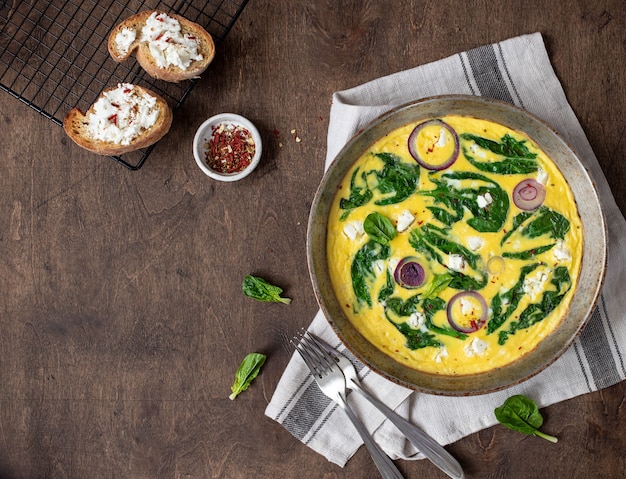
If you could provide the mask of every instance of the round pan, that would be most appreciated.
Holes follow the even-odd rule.
[[[607,235],[605,219],[594,183],[584,165],[565,141],[543,121],[521,109],[506,103],[472,96],[450,95],[423,99],[417,102],[399,107],[383,115],[369,124],[343,148],[325,173],[314,199],[309,218],[307,238],[307,258],[310,275],[318,302],[331,326],[348,349],[362,362],[379,374],[403,386],[426,393],[457,396],[481,394],[502,389],[530,378],[548,366],[564,353],[586,324],[598,300],[604,277],[607,255]],[[527,134],[557,165],[572,189],[584,229],[584,245],[581,271],[568,314],[554,332],[542,341],[535,350],[512,364],[485,373],[459,376],[442,376],[422,372],[399,363],[375,347],[357,331],[344,314],[334,294],[327,264],[326,239],[329,210],[338,186],[354,162],[378,139],[401,126],[424,119],[441,117],[450,114],[456,114],[490,120]]]

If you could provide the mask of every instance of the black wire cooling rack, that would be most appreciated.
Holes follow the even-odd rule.
[[[140,11],[157,9],[170,13],[177,13],[203,26],[212,36],[217,46],[224,39],[249,0],[190,0],[150,1],[86,0],[56,1],[28,0],[0,0],[0,88],[14,96],[62,127],[64,116],[74,107],[86,111],[103,89],[124,82],[146,86],[165,98],[175,112],[181,106],[195,85],[195,79],[176,83],[169,83],[153,79],[132,58],[121,64],[114,62],[108,54],[107,43],[109,32],[124,19]],[[111,156],[114,160],[131,170],[138,170],[149,155],[153,146],[120,156]]]

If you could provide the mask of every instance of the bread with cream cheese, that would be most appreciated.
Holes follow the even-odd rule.
[[[170,129],[173,116],[171,108],[161,96],[146,88],[126,83],[121,83],[104,91],[84,114],[79,108],[72,109],[65,117],[63,126],[66,133],[77,145],[97,154],[113,156],[148,147],[162,138]]]
[[[215,45],[211,36],[203,27],[179,15],[154,10],[140,12],[126,19],[114,28],[108,37],[108,49],[111,56],[116,62],[124,61],[134,54],[138,62],[147,73],[155,78],[170,82],[175,82],[198,77],[204,72],[215,56]]]

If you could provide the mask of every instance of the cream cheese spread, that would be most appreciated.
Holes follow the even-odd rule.
[[[125,55],[128,54],[130,47],[136,38],[136,32],[134,29],[126,27],[121,29],[117,34],[115,38],[116,46],[120,53]]]
[[[171,17],[163,13],[153,12],[146,21],[141,33],[140,41],[149,43],[149,48],[155,62],[159,67],[164,68],[171,66],[175,66],[184,70],[188,68],[193,61],[199,61],[204,58],[198,51],[198,40],[191,34],[182,32],[180,24],[177,19]]]
[[[94,139],[117,144],[128,145],[133,140],[155,124],[159,115],[159,110],[157,106],[157,99],[151,95],[144,93],[131,84],[121,82],[116,88],[105,92],[94,104],[92,112],[88,113],[86,118],[89,132]]]

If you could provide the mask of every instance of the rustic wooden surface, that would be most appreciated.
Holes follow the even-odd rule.
[[[306,224],[311,201],[322,174],[331,93],[474,47],[526,33],[542,31],[553,66],[606,174],[622,212],[626,212],[626,148],[624,122],[626,107],[626,16],[623,0],[548,2],[542,0],[330,1],[251,0],[192,95],[175,117],[172,131],[157,147],[141,170],[133,172],[76,148],[55,125],[4,92],[0,98],[0,296],[0,479],[70,478],[231,478],[274,477],[375,478],[379,476],[363,448],[341,469],[305,447],[263,413],[289,357],[280,340],[309,323],[317,309],[305,261]],[[626,435],[625,382],[544,409],[545,429],[560,437],[557,446],[497,426],[472,435],[448,447],[464,466],[468,478],[614,478],[626,476]],[[240,112],[258,125],[266,145],[262,162],[256,173],[236,184],[217,183],[204,176],[194,163],[190,148],[195,129],[207,116],[224,111]],[[252,272],[284,287],[293,302],[290,306],[259,304],[241,295],[242,277]],[[270,356],[255,384],[234,402],[227,400],[234,372],[244,355],[254,349]],[[428,462],[397,462],[407,478],[437,478],[443,475]]]

